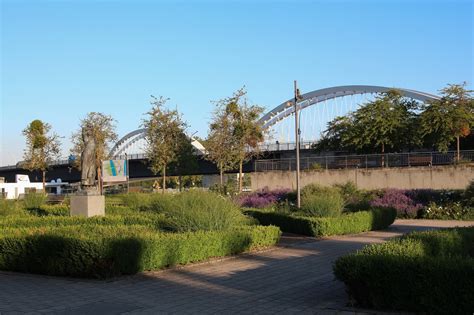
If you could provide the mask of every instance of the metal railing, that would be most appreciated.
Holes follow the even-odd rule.
[[[412,167],[419,166],[450,165],[474,162],[474,150],[466,150],[460,152],[460,159],[458,162],[455,151],[449,151],[445,153],[437,152],[422,152],[400,153],[377,154],[359,155],[328,156],[304,157],[300,159],[301,170],[339,169],[358,168],[363,169],[389,167]],[[287,159],[255,160],[255,172],[276,171],[296,171],[296,158],[289,158]]]

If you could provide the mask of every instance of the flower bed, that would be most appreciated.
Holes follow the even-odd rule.
[[[356,253],[339,258],[334,265],[334,272],[337,278],[346,284],[349,294],[360,306],[381,309],[403,310],[433,314],[471,314],[474,309],[474,254],[473,250],[474,238],[474,227],[436,231],[413,233],[402,238],[381,244],[371,245]]]

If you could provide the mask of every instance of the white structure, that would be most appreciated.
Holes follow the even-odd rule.
[[[30,182],[28,175],[17,174],[15,177],[15,183],[0,183],[0,194],[4,196],[7,199],[17,199],[21,195],[23,195],[29,191],[29,190],[42,191],[43,187],[42,182]]]

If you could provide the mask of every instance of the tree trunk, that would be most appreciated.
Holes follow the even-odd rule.
[[[42,180],[43,190],[43,194],[46,194],[46,184],[45,186],[46,182],[46,172],[44,169],[42,172]]]
[[[220,185],[222,189],[223,183],[223,169],[221,166],[220,171]]]
[[[161,173],[163,173],[162,188],[162,194],[166,193],[165,192],[166,186],[166,164],[163,168],[163,172]]]
[[[243,174],[242,170],[243,166],[243,162],[244,161],[240,160],[239,165],[239,193],[243,192],[242,191],[243,181]]]
[[[179,187],[179,192],[183,191],[182,190],[182,175],[178,175]]]
[[[457,157],[456,159],[458,164],[460,161],[460,137],[458,136],[456,137],[457,141]]]

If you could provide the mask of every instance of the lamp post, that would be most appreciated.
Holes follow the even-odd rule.
[[[294,84],[294,103],[295,121],[296,155],[296,179],[297,201],[297,206],[298,210],[301,206],[300,185],[300,137],[299,118],[297,102],[302,99],[299,89],[297,87],[297,82],[295,79]]]

